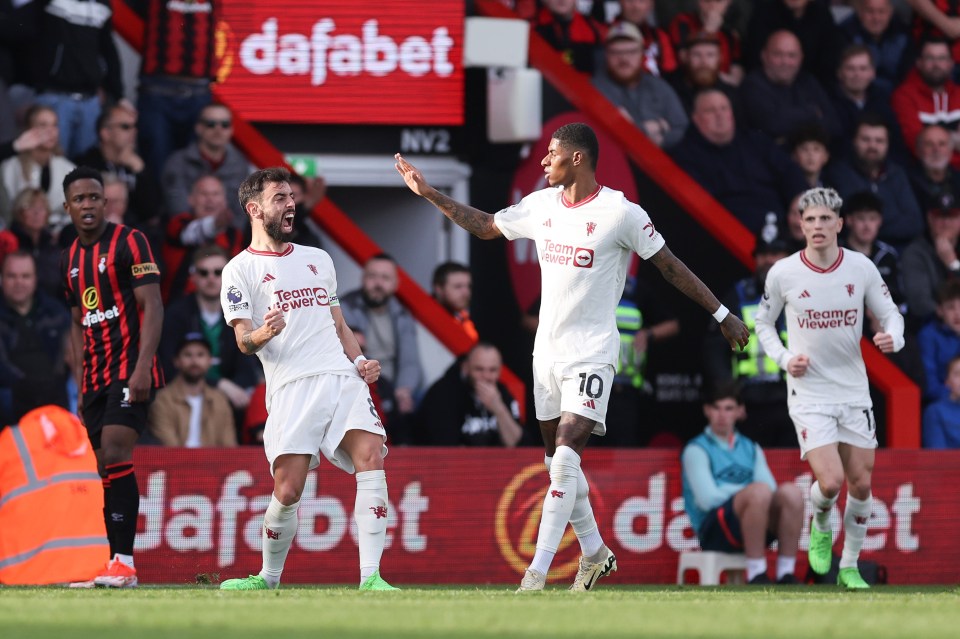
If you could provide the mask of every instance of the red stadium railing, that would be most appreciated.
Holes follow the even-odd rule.
[[[529,61],[572,105],[589,116],[617,143],[636,165],[654,181],[682,208],[712,235],[741,262],[752,270],[754,238],[748,229],[657,147],[653,144],[596,89],[585,75],[572,71],[559,54],[532,30],[529,37]],[[887,445],[896,448],[918,448],[920,444],[920,390],[904,373],[885,357],[866,339],[861,344],[870,379],[885,395],[887,415]],[[477,13],[488,17],[519,18],[514,12],[494,0],[475,0]]]
[[[451,351],[458,355],[470,349],[473,343],[456,321],[402,269],[398,268],[399,282],[397,296],[417,320]],[[312,211],[313,220],[358,264],[363,264],[371,257],[384,251],[329,198],[324,198]],[[234,141],[252,163],[260,167],[283,166],[295,173],[282,153],[246,120],[234,110]],[[121,0],[112,0],[115,30],[135,49],[142,50],[144,39],[144,24],[141,18]],[[526,393],[525,385],[514,372],[504,366],[501,373],[501,380],[518,402],[521,416],[526,417],[525,405]],[[229,107],[229,103],[220,98],[214,85],[214,96]]]

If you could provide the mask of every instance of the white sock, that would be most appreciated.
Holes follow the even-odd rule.
[[[131,568],[135,568],[134,563],[134,559],[132,555],[127,555],[118,553],[114,553],[114,560],[118,561],[126,566]]]
[[[270,503],[264,514],[264,519],[262,533],[262,569],[260,574],[271,588],[275,588],[279,582],[287,555],[298,527],[298,515],[299,501],[289,506],[284,505],[272,494]]]
[[[550,477],[551,481],[545,498],[537,543],[537,551],[531,568],[546,574],[553,556],[557,551],[565,529],[570,520],[577,494],[578,476],[580,472],[580,456],[569,446],[559,446],[551,463]]]
[[[867,529],[872,507],[872,495],[863,500],[859,500],[848,494],[843,520],[844,532],[844,543],[839,566],[843,568],[856,567]]]
[[[784,575],[791,574],[795,574],[796,557],[778,556],[776,567],[776,575],[778,582]]]
[[[360,580],[361,584],[371,575],[378,570],[383,551],[388,520],[388,493],[384,470],[374,470],[355,473],[357,488],[354,515],[357,524],[360,565]]]
[[[581,468],[578,475],[577,494],[570,520],[571,524],[580,544],[582,554],[589,562],[596,563],[606,558],[601,554],[606,548],[595,519],[589,499],[589,485]],[[545,456],[544,461],[549,472],[551,468],[552,456]]]
[[[814,481],[811,486],[810,493],[810,501],[814,511],[813,522],[819,532],[831,532],[830,520],[830,516],[833,505],[837,502],[838,494],[831,499],[824,496],[821,492],[818,481]]]
[[[748,582],[756,576],[767,572],[767,561],[765,557],[761,558],[747,558],[746,563],[746,576]]]

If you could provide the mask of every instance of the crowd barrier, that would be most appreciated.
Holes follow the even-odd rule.
[[[383,574],[394,584],[467,583],[518,583],[534,552],[541,507],[548,481],[541,450],[395,448],[385,458],[390,495],[387,544],[382,563]],[[261,517],[270,499],[272,482],[262,450],[256,448],[187,450],[141,447],[135,457],[141,496],[141,513],[136,544],[138,572],[143,583],[187,583],[241,576],[259,571]],[[862,556],[886,567],[891,584],[957,583],[960,572],[960,546],[955,542],[959,521],[960,452],[881,450],[877,453],[873,510]],[[587,450],[583,465],[591,487],[591,500],[603,537],[618,557],[619,570],[608,584],[671,583],[675,580],[679,552],[698,547],[683,509],[679,459],[676,450]],[[286,583],[352,583],[358,579],[356,529],[352,518],[356,481],[325,462],[309,476],[300,507],[300,525],[282,577]],[[807,493],[811,473],[796,451],[768,451],[768,461],[778,481],[794,481]],[[569,528],[550,572],[551,582],[572,581],[580,549]],[[809,512],[801,540],[798,574],[805,574]],[[840,530],[839,513],[834,512],[834,531]]]

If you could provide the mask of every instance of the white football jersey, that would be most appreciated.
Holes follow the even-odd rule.
[[[787,374],[788,404],[851,404],[871,406],[867,377],[860,347],[860,340],[863,334],[864,304],[880,321],[884,332],[893,335],[895,351],[903,347],[904,322],[877,268],[871,260],[861,253],[841,248],[836,263],[823,270],[807,260],[802,250],[777,262],[767,274],[764,294],[756,318],[756,333],[766,352],[785,370],[790,359],[801,354],[809,356],[809,368],[799,379]],[[785,313],[788,344],[785,348],[774,325],[783,309]]]
[[[221,302],[227,324],[236,319],[250,319],[255,330],[263,324],[265,315],[271,307],[278,306],[283,311],[286,325],[283,331],[268,342],[257,354],[262,363],[267,383],[267,407],[273,393],[285,384],[300,378],[326,373],[359,375],[351,361],[347,358],[337,334],[330,307],[339,305],[336,290],[336,275],[332,261],[327,253],[319,249],[290,243],[284,253],[262,252],[248,248],[229,261],[223,272]]]
[[[555,362],[596,362],[616,365],[619,352],[619,336],[615,319],[615,310],[620,300],[631,255],[635,252],[647,260],[666,244],[645,211],[638,205],[627,200],[623,193],[605,187],[573,206],[565,202],[561,186],[541,190],[524,197],[519,203],[495,213],[495,223],[507,239],[529,238],[536,243],[541,270],[542,288],[539,327],[535,338],[534,355]]]

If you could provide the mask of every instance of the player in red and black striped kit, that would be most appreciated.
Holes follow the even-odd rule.
[[[163,376],[155,355],[161,335],[163,308],[160,293],[160,273],[144,235],[132,228],[105,221],[105,201],[101,173],[88,167],[77,167],[64,178],[65,207],[79,235],[63,256],[64,294],[72,308],[74,349],[82,349],[82,378],[79,383],[81,403],[80,413],[95,451],[104,487],[104,515],[112,558],[94,580],[74,585],[85,586],[133,587],[138,583],[132,555],[139,508],[139,492],[132,461],[134,445],[146,426],[148,405],[157,389],[163,386]]]

